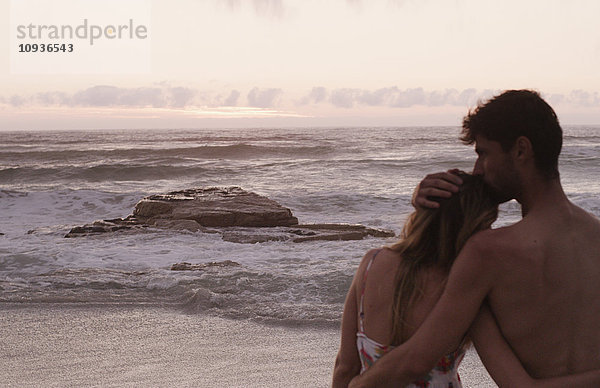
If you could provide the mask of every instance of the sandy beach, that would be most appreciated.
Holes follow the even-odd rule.
[[[61,387],[68,386],[105,387],[141,386],[216,387],[327,387],[330,383],[331,371],[338,344],[338,331],[334,329],[299,328],[263,325],[247,321],[239,321],[199,315],[187,315],[173,309],[137,306],[85,306],[52,304],[0,305],[1,315],[0,366],[3,387]],[[474,352],[469,352],[461,367],[461,375],[465,387],[494,387]]]

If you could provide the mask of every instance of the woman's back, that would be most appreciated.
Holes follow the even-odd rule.
[[[393,320],[394,293],[396,288],[397,273],[401,266],[402,258],[398,253],[386,248],[372,250],[366,255],[359,271],[361,281],[355,283],[357,299],[357,326],[359,330],[357,334],[357,343],[363,371],[384,354],[393,348],[390,344],[392,336]],[[406,336],[410,337],[423,322],[440,297],[444,287],[447,275],[443,269],[433,267],[419,271],[419,283],[423,292],[417,292],[418,297],[406,315]],[[464,352],[460,349],[455,352],[444,357],[432,372],[422,380],[415,382],[415,386],[436,387],[460,387],[460,382],[457,372],[458,365]]]
[[[400,267],[402,258],[398,253],[386,248],[373,250],[366,255],[367,262],[376,254],[376,258],[370,266],[366,280],[356,283],[356,295],[363,295],[363,310],[364,314],[363,323],[366,334],[372,339],[383,344],[389,344],[391,339],[394,301],[394,293],[396,285],[396,275]],[[411,336],[423,322],[438,300],[444,288],[447,275],[442,269],[431,268],[422,271],[420,280],[423,287],[423,293],[415,303],[408,313],[408,325],[407,336]],[[364,279],[367,263],[361,264],[360,278]],[[357,310],[360,311],[360,296],[357,301]]]

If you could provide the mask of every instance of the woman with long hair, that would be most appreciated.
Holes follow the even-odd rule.
[[[481,178],[460,172],[462,183],[459,192],[448,198],[436,198],[441,205],[436,209],[419,208],[409,216],[402,231],[400,241],[389,247],[371,250],[365,255],[357,271],[347,295],[343,313],[341,346],[336,361],[333,376],[333,387],[345,387],[354,376],[365,371],[383,355],[412,336],[423,322],[442,294],[451,266],[468,239],[475,233],[490,228],[498,213],[498,204],[492,192]],[[492,315],[487,309],[483,308],[471,331],[471,336],[486,367],[500,386],[518,387],[539,385],[548,386],[569,386],[587,384],[592,376],[581,375],[534,381],[526,372],[501,335]],[[453,352],[443,357],[427,375],[412,383],[409,387],[457,388],[462,386],[458,374],[458,366],[471,340],[466,337]]]

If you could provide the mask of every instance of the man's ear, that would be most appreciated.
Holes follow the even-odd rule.
[[[518,160],[524,161],[530,158],[533,159],[533,148],[530,140],[525,136],[521,136],[517,138],[513,147],[513,156]]]

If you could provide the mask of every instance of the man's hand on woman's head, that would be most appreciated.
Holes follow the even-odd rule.
[[[415,208],[435,208],[439,207],[439,203],[428,198],[430,197],[436,197],[449,198],[454,193],[458,192],[460,186],[463,182],[461,178],[457,175],[458,169],[451,169],[446,172],[442,172],[428,175],[420,182],[413,193],[412,204]]]

